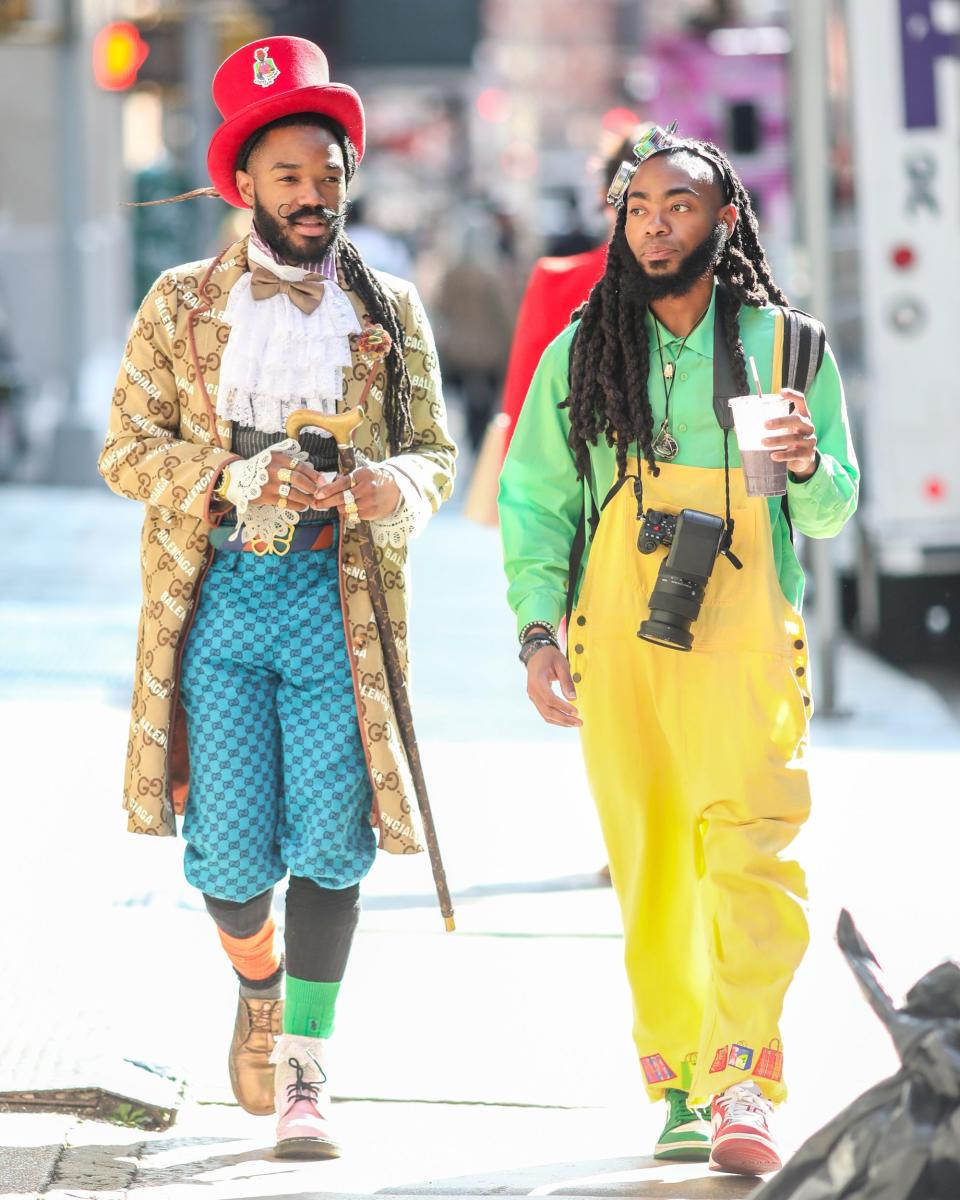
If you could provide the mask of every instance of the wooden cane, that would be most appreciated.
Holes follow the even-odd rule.
[[[368,521],[359,520],[353,530],[358,540],[369,593],[383,651],[385,670],[401,739],[410,767],[421,817],[436,890],[446,931],[455,931],[454,912],[442,860],[413,722],[412,710],[385,596],[380,568],[372,541]],[[297,439],[304,428],[315,427],[332,434],[337,443],[341,473],[348,476],[356,467],[356,455],[351,436],[363,418],[363,410],[358,408],[342,414],[328,415],[310,410],[297,410],[287,418],[285,429],[287,436]]]

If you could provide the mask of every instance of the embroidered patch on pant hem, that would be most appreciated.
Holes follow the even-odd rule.
[[[676,1074],[666,1062],[662,1055],[657,1054],[641,1057],[640,1062],[647,1083],[651,1085],[677,1078]]]
[[[728,1068],[735,1068],[745,1072],[750,1071],[754,1057],[754,1052],[752,1048],[741,1044],[734,1043],[718,1049],[710,1069],[710,1073],[718,1073]]]
[[[775,1082],[781,1082],[783,1071],[783,1052],[771,1045],[762,1049],[756,1066],[753,1072],[755,1077],[765,1078]]]

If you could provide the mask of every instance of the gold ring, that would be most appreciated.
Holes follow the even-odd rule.
[[[278,470],[278,479],[282,482],[289,484],[292,479],[292,470],[288,468],[282,468]]]
[[[288,502],[286,496],[280,496],[276,503],[276,507],[280,509],[284,509],[288,506]]]

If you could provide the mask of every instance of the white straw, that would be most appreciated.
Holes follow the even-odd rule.
[[[753,356],[749,356],[749,363],[759,398],[762,398],[763,392],[759,377],[755,360]]]

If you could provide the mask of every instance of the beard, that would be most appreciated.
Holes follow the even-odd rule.
[[[624,240],[624,246],[628,257],[626,277],[626,284],[640,303],[647,304],[669,297],[680,297],[688,294],[701,279],[713,273],[725,249],[727,229],[723,221],[718,221],[709,235],[683,258],[675,269],[667,272],[649,270],[643,263],[636,259]]]
[[[253,211],[255,225],[258,233],[272,250],[288,265],[297,266],[318,262],[342,234],[346,221],[346,206],[338,211],[319,206],[300,208],[283,217],[275,216],[262,206],[254,196]],[[322,236],[299,236],[293,222],[304,217],[319,217],[327,223],[327,232]]]

